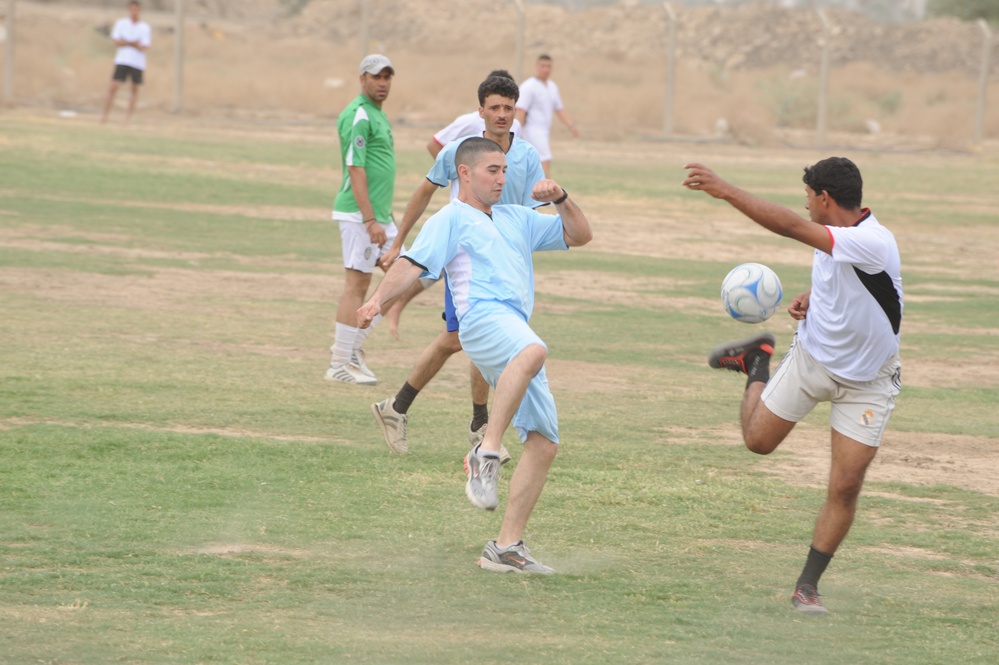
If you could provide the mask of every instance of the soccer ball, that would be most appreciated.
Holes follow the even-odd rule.
[[[767,266],[757,263],[745,263],[733,268],[724,279],[721,288],[721,296],[724,308],[732,318],[744,323],[760,323],[770,318],[780,306],[783,293],[780,281],[776,273]]]

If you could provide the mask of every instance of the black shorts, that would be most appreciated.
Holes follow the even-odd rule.
[[[143,83],[143,70],[123,64],[116,64],[112,79],[115,81],[124,82],[131,78],[133,84],[140,85]]]

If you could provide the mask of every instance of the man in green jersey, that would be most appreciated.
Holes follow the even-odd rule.
[[[343,181],[335,200],[332,218],[339,223],[345,272],[344,288],[338,306],[330,364],[325,376],[327,380],[370,385],[378,382],[366,364],[362,346],[371,329],[360,330],[356,325],[356,311],[365,301],[374,269],[383,253],[390,247],[397,232],[391,213],[396,167],[392,129],[382,107],[389,94],[394,74],[392,63],[385,55],[373,54],[365,57],[360,64],[360,93],[337,118],[342,159]]]

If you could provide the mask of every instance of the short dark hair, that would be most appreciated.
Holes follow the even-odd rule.
[[[465,165],[473,168],[480,160],[482,155],[495,152],[502,154],[503,152],[502,148],[492,140],[481,137],[471,137],[466,139],[460,144],[455,153],[455,166]]]
[[[863,183],[859,168],[849,159],[842,157],[831,157],[804,168],[803,182],[817,194],[825,191],[840,207],[849,210],[861,207]]]
[[[490,78],[496,76],[506,78],[511,80],[515,80],[508,70],[502,69],[492,70],[488,75],[487,78]]]
[[[542,54],[536,59],[539,61],[552,61],[552,57],[550,55],[546,54]]]
[[[497,94],[503,97],[513,99],[515,103],[519,98],[519,87],[513,79],[500,76],[490,76],[481,83],[478,89],[478,98],[480,107],[485,105],[485,99],[490,95]]]

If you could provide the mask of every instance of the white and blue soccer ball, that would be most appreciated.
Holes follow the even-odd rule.
[[[744,263],[732,269],[724,279],[721,288],[721,296],[724,308],[733,319],[745,323],[760,323],[770,318],[780,306],[783,294],[781,283],[776,273],[767,266],[757,263]]]

